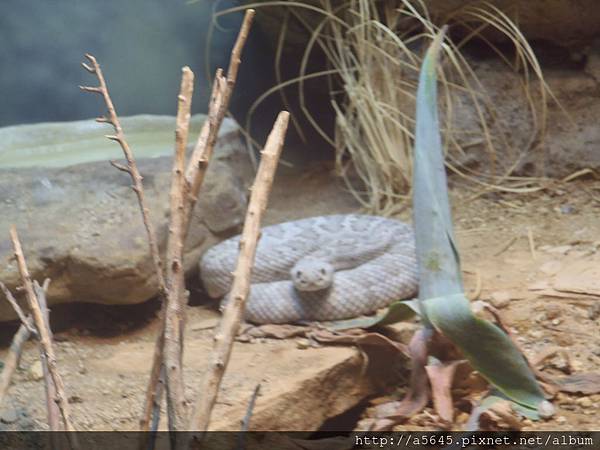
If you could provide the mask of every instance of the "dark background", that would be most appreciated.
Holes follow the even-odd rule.
[[[215,4],[214,0],[199,0],[192,2],[185,0],[0,0],[0,126],[22,123],[72,120],[95,117],[102,111],[98,99],[78,91],[79,84],[95,84],[95,79],[79,66],[85,52],[89,52],[96,56],[102,67],[119,114],[123,116],[142,113],[175,114],[181,67],[188,64],[194,71],[197,79],[193,112],[206,111],[208,84],[206,80],[205,53],[207,33]],[[219,19],[220,28],[211,44],[211,66],[227,64],[231,46],[240,22],[240,14]],[[219,2],[219,9],[231,6],[237,2],[228,0]]]

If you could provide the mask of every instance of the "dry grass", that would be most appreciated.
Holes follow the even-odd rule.
[[[279,83],[258,98],[250,110],[245,127],[250,131],[253,112],[266,97],[279,92],[284,103],[288,103],[284,88],[296,84],[302,112],[315,129],[336,149],[336,168],[366,210],[386,215],[392,214],[409,199],[412,182],[412,151],[416,84],[423,51],[440,26],[447,23],[466,30],[460,43],[447,40],[444,45],[445,63],[440,79],[440,100],[442,127],[448,168],[486,191],[530,192],[541,188],[540,179],[511,176],[524,156],[536,152],[541,162],[549,91],[534,52],[517,26],[508,15],[487,2],[472,3],[446,17],[431,18],[421,0],[390,0],[383,2],[367,0],[314,0],[310,1],[265,1],[244,5],[244,7],[284,7],[277,49],[275,72]],[[504,62],[521,75],[522,87],[528,106],[531,135],[525,147],[516,148],[511,142],[510,131],[497,112],[483,85],[461,52],[463,46],[474,38],[483,39]],[[325,77],[330,84],[331,102],[336,114],[335,132],[331,137],[313,117],[305,99],[305,80]],[[308,38],[297,77],[283,81],[281,76],[280,63],[291,19],[302,26]],[[514,48],[511,55],[505,54],[488,41],[485,32],[491,29],[508,37]],[[487,163],[477,171],[460,164],[470,151],[484,151]],[[316,50],[325,54],[329,67],[318,73],[309,72],[309,58]],[[463,117],[457,117],[466,110],[470,111],[468,128]],[[235,8],[216,13],[215,18],[240,9]],[[335,92],[341,86],[344,95]]]

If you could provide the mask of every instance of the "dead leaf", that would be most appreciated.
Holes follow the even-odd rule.
[[[518,413],[512,407],[512,401],[496,399],[492,403],[484,404],[480,403],[478,406],[474,407],[468,420],[464,427],[465,431],[495,431],[504,428],[509,428],[516,431],[520,430],[522,426]],[[484,403],[490,399],[483,399]]]
[[[379,405],[374,408],[376,418],[383,419],[389,419],[396,422],[400,422],[423,409],[427,404],[430,398],[429,391],[429,385],[425,367],[427,363],[428,353],[428,344],[433,332],[433,330],[422,328],[415,333],[408,347],[408,351],[411,358],[411,374],[409,391],[403,400],[391,402]]]
[[[507,400],[497,402],[492,405],[485,411],[481,413],[480,422],[480,426],[487,421],[489,421],[485,428],[508,428],[514,431],[519,431],[522,427],[522,425],[519,414],[512,408],[512,402]]]
[[[448,423],[452,423],[454,410],[451,390],[455,373],[458,366],[463,361],[454,361],[446,364],[443,363],[430,365],[425,367],[431,386],[432,396],[435,410],[442,420]]]
[[[266,324],[268,325],[252,326],[246,328],[238,335],[237,339],[242,342],[246,341],[250,341],[257,338],[263,338],[284,339],[296,337],[305,335],[313,329],[310,327],[285,324],[280,325],[278,324]]]

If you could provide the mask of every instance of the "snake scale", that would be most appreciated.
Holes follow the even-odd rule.
[[[245,319],[257,324],[339,320],[372,313],[396,300],[408,298],[417,294],[418,277],[413,233],[410,226],[400,221],[367,215],[350,214],[315,217],[264,227],[258,244],[249,297],[247,301]],[[239,250],[239,235],[213,246],[204,254],[200,262],[201,279],[209,295],[214,298],[225,297],[231,287]]]

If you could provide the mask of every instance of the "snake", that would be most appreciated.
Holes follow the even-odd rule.
[[[371,314],[395,301],[414,297],[418,287],[418,271],[416,259],[414,234],[410,225],[398,220],[363,214],[339,214],[313,217],[263,227],[257,246],[244,317],[246,321],[257,324],[277,324],[343,320]],[[208,295],[214,299],[222,298],[221,307],[227,303],[237,263],[241,235],[237,235],[210,248],[201,257],[199,267],[201,280]]]

